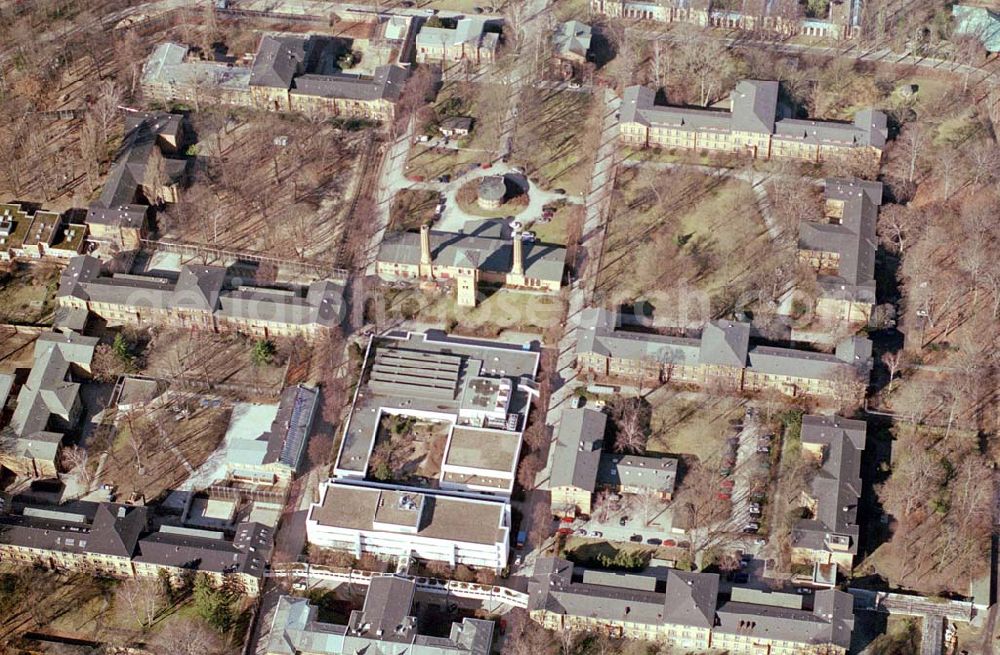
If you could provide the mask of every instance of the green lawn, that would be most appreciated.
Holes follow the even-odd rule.
[[[511,161],[524,165],[529,176],[544,188],[564,188],[568,194],[581,195],[586,192],[592,171],[593,158],[597,148],[597,140],[600,132],[597,126],[599,104],[594,102],[590,94],[567,91],[538,90],[536,94],[525,94],[519,107],[518,124]]]
[[[527,228],[536,234],[536,239],[543,243],[566,245],[572,221],[583,221],[583,207],[579,205],[567,205],[560,206],[549,223],[534,222]]]
[[[760,266],[776,266],[775,251],[749,185],[741,181],[721,179],[690,171],[629,167],[619,173],[611,218],[602,259],[597,289],[606,303],[623,303],[655,293],[681,294],[692,303],[690,311],[706,311],[714,315],[723,314],[750,284],[747,278]]]
[[[414,289],[398,290],[384,294],[387,315],[390,321],[403,319],[440,324],[452,329],[484,335],[494,335],[505,329],[532,331],[541,331],[561,323],[565,312],[562,301],[557,297],[516,292],[502,289],[486,291],[489,295],[473,308],[457,306],[453,292],[448,294],[428,293]]]
[[[721,396],[711,397],[705,396],[694,399],[685,398],[669,387],[661,387],[647,397],[653,408],[651,423],[652,434],[646,448],[651,452],[694,455],[704,462],[718,456],[725,439],[733,434],[728,423],[730,419],[740,418],[745,414],[741,399]]]

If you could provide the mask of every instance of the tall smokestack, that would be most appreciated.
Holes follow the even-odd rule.
[[[433,277],[431,248],[430,243],[430,225],[425,223],[420,227],[420,242],[421,256],[420,254],[419,276],[428,278]]]
[[[523,257],[523,243],[521,229],[515,229],[513,233],[513,258],[511,275],[523,277],[524,276]]]

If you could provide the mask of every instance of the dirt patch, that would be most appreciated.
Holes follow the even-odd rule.
[[[0,322],[14,324],[50,324],[53,316],[55,294],[58,288],[59,276],[59,268],[51,264],[38,264],[12,263],[0,270]]]

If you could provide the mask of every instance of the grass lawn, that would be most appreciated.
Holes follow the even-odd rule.
[[[581,195],[586,192],[590,179],[594,154],[596,153],[600,131],[597,127],[599,103],[595,102],[590,94],[567,91],[540,90],[533,94],[524,94],[519,110],[518,123],[511,160],[524,165],[529,176],[543,188],[564,188],[568,194]]]
[[[43,264],[35,265],[18,263],[5,266],[4,273],[0,274],[0,323],[25,324],[51,323],[54,307],[54,299],[59,279],[59,269],[54,266]]]
[[[566,540],[563,551],[567,554],[572,554],[579,562],[596,562],[597,557],[602,554],[612,557],[619,552],[628,552],[649,553],[652,558],[675,559],[678,554],[678,549],[672,548],[656,547],[641,543],[625,542],[610,542],[605,540],[569,535]],[[595,564],[596,569],[601,567]]]
[[[667,387],[661,387],[647,397],[653,408],[651,423],[651,436],[646,449],[652,452],[695,455],[702,462],[708,461],[719,454],[726,438],[731,435],[728,420],[741,417],[745,414],[741,399],[719,396],[694,398],[682,395]]]
[[[567,205],[560,206],[555,213],[551,221],[545,224],[537,222],[532,223],[527,229],[534,232],[537,240],[543,243],[566,245],[571,223],[575,220],[582,220],[584,211],[581,205]]]
[[[95,457],[107,448],[108,456],[105,461],[100,482],[117,485],[119,497],[128,498],[133,492],[142,494],[149,502],[181,484],[190,475],[183,462],[195,469],[202,465],[221,443],[227,428],[231,410],[223,408],[198,408],[182,419],[167,406],[147,415],[129,417],[121,415],[110,447],[96,442],[90,446]],[[142,470],[137,469],[137,448]]]
[[[30,368],[33,362],[34,343],[37,335],[19,333],[12,327],[2,327],[0,331],[0,372],[12,373],[16,368]]]
[[[418,230],[423,224],[431,222],[434,218],[434,211],[439,199],[439,192],[431,190],[409,189],[402,189],[394,196],[390,213],[389,231],[396,232]]]
[[[725,313],[750,283],[747,278],[763,265],[775,265],[775,251],[749,185],[737,180],[721,179],[688,170],[665,170],[628,166],[619,173],[597,287],[606,304],[627,302],[652,293],[682,293],[691,304],[686,318],[678,316],[678,321],[704,320],[704,311],[714,316]]]
[[[478,108],[480,95],[488,92],[476,85],[464,82],[448,82],[441,87],[433,107],[437,119],[431,121],[425,133],[432,138],[442,137],[436,126],[441,119],[450,116],[468,116],[474,119],[471,135],[458,140],[459,149],[438,148],[416,143],[410,150],[405,172],[410,178],[421,177],[427,180],[435,179],[445,174],[456,176],[473,164],[492,159],[492,150],[499,145],[490,141],[488,131],[478,124],[481,114]]]
[[[498,334],[501,330],[512,329],[530,331],[541,331],[561,323],[565,312],[562,300],[556,297],[517,292],[501,289],[488,291],[489,295],[473,308],[457,306],[453,294],[426,293],[416,289],[406,289],[384,293],[387,317],[390,321],[409,320],[441,324],[459,333],[487,336]]]

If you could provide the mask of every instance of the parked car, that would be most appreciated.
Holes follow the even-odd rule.
[[[485,161],[487,162],[481,162],[480,167],[483,169],[488,169],[492,167],[492,162]]]
[[[565,516],[560,519],[561,522],[568,523],[572,523],[574,520],[574,518],[569,516]]]
[[[601,531],[594,531],[592,534],[592,536],[598,538],[603,537],[603,532]]]
[[[731,494],[724,492],[718,492],[717,494],[717,498],[724,501],[731,500]]]
[[[757,453],[768,454],[770,453],[770,446],[766,445],[759,445],[756,450]]]
[[[751,521],[744,525],[744,531],[757,532],[760,528],[760,524],[754,521]]]
[[[522,556],[519,553],[515,558],[514,562],[514,566],[517,567],[521,565],[523,560]]]
[[[573,81],[568,84],[569,89],[579,89],[581,88],[581,84],[577,81]]]
[[[475,6],[473,9],[474,13],[478,14],[482,14],[483,12],[483,8],[479,6]]]
[[[620,526],[626,526],[628,521],[628,516],[624,516],[620,518],[619,523]]]
[[[557,534],[567,536],[574,534],[572,528],[564,527],[566,528],[561,528],[557,530]]]
[[[641,543],[643,540],[642,536],[638,534],[635,534],[630,537],[630,542],[639,543]]]
[[[584,406],[586,402],[586,398],[582,396],[576,395],[578,396],[574,396],[571,402],[571,408],[580,408]]]
[[[587,536],[587,531],[581,528],[576,530],[576,534],[582,536]]]
[[[657,546],[661,545],[663,542],[661,539],[654,537],[650,538],[649,537],[646,541],[647,544]]]
[[[558,194],[565,195],[567,191],[563,188],[557,188],[553,190],[553,193]]]
[[[721,486],[726,489],[732,489],[734,486],[734,481],[730,479],[725,479],[721,481]]]
[[[746,584],[749,580],[749,574],[742,572],[735,574],[733,578],[733,582],[739,584]]]
[[[749,508],[749,513],[753,515],[758,515],[762,514],[760,506],[757,504],[751,504]]]
[[[439,182],[443,183],[447,183],[451,181],[451,175],[449,174],[442,174],[438,179]]]
[[[522,241],[529,242],[534,242],[536,239],[536,234],[531,231],[526,231],[521,233],[521,237]]]
[[[800,587],[795,589],[796,593],[805,595],[813,593],[813,589],[806,587]]]

